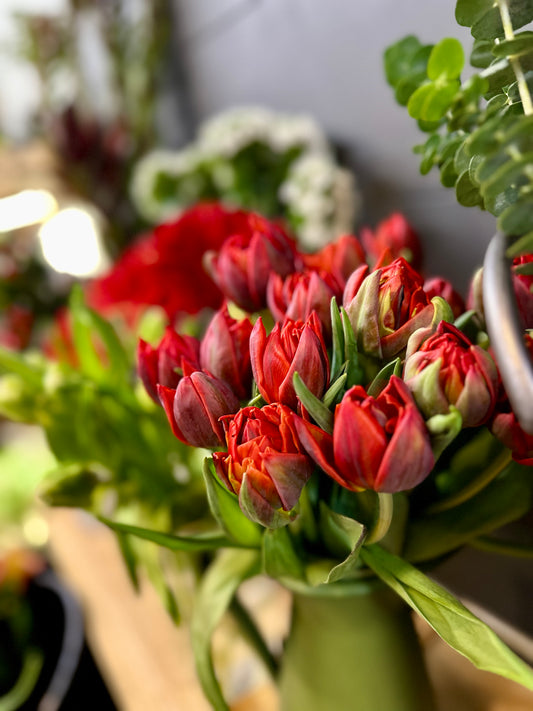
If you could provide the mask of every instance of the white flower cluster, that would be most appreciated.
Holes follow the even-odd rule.
[[[239,107],[222,113],[201,124],[196,141],[181,151],[153,151],[139,162],[134,173],[131,189],[134,202],[142,216],[153,222],[163,221],[177,215],[191,204],[206,197],[216,198],[233,206],[239,206],[236,156],[258,144],[279,156],[294,154],[294,158],[288,161],[287,172],[273,197],[284,209],[284,214],[299,237],[304,248],[316,249],[343,233],[352,231],[359,203],[354,175],[336,164],[326,138],[317,123],[310,116],[279,113],[260,107]],[[265,170],[264,166],[256,170]]]
[[[304,155],[294,163],[285,181],[280,188],[280,199],[286,206],[289,219],[299,226],[298,235],[303,246],[310,250],[315,250],[339,236],[352,231],[356,215],[360,205],[360,199],[353,173],[335,164],[328,155],[314,154]]]

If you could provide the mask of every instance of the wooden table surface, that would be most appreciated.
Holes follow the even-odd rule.
[[[186,626],[176,627],[164,610],[156,593],[148,583],[142,585],[140,594],[135,593],[127,576],[113,535],[102,525],[81,512],[57,509],[49,512],[50,552],[54,565],[81,602],[86,618],[89,644],[119,711],[209,711],[210,707],[204,698],[196,679]],[[533,694],[516,684],[486,672],[481,672],[442,642],[426,625],[420,624],[418,628],[423,640],[429,673],[437,694],[439,711],[532,711]],[[219,661],[230,650],[234,659],[223,672],[232,700],[231,711],[277,711],[276,692],[260,668],[244,656],[238,661],[239,648],[229,626],[217,644]],[[251,595],[259,595],[259,603],[273,633],[281,635],[286,624],[289,606],[289,595],[267,580],[263,592],[251,589]]]

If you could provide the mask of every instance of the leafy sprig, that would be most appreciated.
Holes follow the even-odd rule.
[[[385,68],[387,80],[394,89],[396,99],[418,123],[421,130],[429,134],[424,144],[414,147],[421,157],[420,171],[424,175],[437,166],[443,186],[455,189],[457,200],[461,205],[486,209],[498,218],[498,229],[516,239],[511,244],[509,257],[533,250],[533,32],[528,30],[515,34],[515,30],[533,21],[533,0],[457,0],[455,16],[459,24],[470,28],[474,41],[470,59],[471,66],[481,70],[462,83],[460,78],[465,63],[462,45],[455,39],[447,38],[434,45],[423,45],[415,36],[408,36],[385,51]]]

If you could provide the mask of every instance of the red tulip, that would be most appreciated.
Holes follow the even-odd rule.
[[[491,432],[507,447],[512,451],[513,459],[521,464],[533,466],[533,435],[526,433],[520,425],[512,409],[509,400],[500,382],[500,393],[490,425]],[[533,333],[530,331],[525,334],[524,340],[533,361]]]
[[[495,404],[498,379],[497,369],[489,354],[479,346],[472,344],[468,338],[452,325],[443,321],[439,325],[435,333],[425,340],[416,352],[409,356],[405,364],[404,379],[414,396],[418,406],[427,418],[437,414],[447,414],[451,405],[455,406],[461,414],[464,427],[478,426],[484,423],[491,414]]]
[[[416,269],[420,269],[422,261],[422,250],[418,236],[406,219],[401,213],[395,213],[386,219],[380,222],[374,233],[366,227],[361,233],[361,238],[364,248],[370,256],[377,260],[385,249],[389,250],[394,258],[402,257]]]
[[[229,384],[236,395],[242,400],[250,397],[251,393],[252,375],[250,360],[249,340],[252,329],[252,325],[249,319],[245,319],[238,321],[230,316],[227,307],[223,306],[213,317],[205,333],[200,346],[200,361],[202,369],[223,380]]]
[[[246,407],[233,416],[222,418],[226,434],[228,452],[216,452],[213,456],[216,471],[229,490],[238,494],[241,507],[248,517],[266,526],[273,527],[288,523],[293,515],[288,514],[296,505],[302,489],[312,472],[314,465],[300,445],[291,418],[291,411],[281,403],[262,407]]]
[[[228,238],[222,246],[218,254],[213,252],[208,255],[205,261],[209,273],[227,298],[245,310],[251,312],[263,309],[266,305],[266,291],[268,278],[272,272],[284,277],[295,270],[297,257],[295,244],[279,227],[256,214],[250,212],[246,226]]]
[[[392,493],[413,488],[426,478],[434,466],[434,459],[426,426],[405,383],[393,375],[387,386],[376,398],[369,396],[362,387],[357,385],[348,390],[335,411],[333,436],[294,415],[295,427],[302,444],[317,464],[340,485],[354,491],[370,489],[380,492]]]
[[[454,289],[452,283],[441,277],[434,277],[425,281],[423,288],[430,300],[437,295],[444,298],[451,308],[455,320],[465,311],[465,304],[463,299],[459,293]]]
[[[377,358],[391,359],[405,349],[408,340],[414,331],[420,328],[430,326],[436,309],[423,289],[423,278],[402,258],[398,258],[389,265],[368,273],[368,268],[364,266],[357,269],[348,280],[344,293],[343,301],[361,351]]]
[[[191,336],[182,336],[175,332],[171,327],[167,327],[164,335],[159,345],[154,348],[141,339],[138,345],[138,367],[139,375],[148,393],[155,402],[159,404],[159,398],[157,390],[157,384],[170,388],[176,388],[184,372],[188,373],[200,369],[199,354],[200,345],[198,340]]]
[[[305,322],[287,319],[281,324],[277,323],[271,333],[267,336],[261,318],[255,323],[250,339],[250,352],[253,375],[259,391],[268,403],[280,402],[296,410],[298,401],[293,384],[294,372],[298,373],[310,391],[319,398],[323,395],[329,381],[329,363],[318,316],[313,311]]]
[[[176,391],[159,384],[157,389],[160,400],[163,405],[175,436],[185,443],[197,447],[214,448],[224,444],[224,430],[219,418],[225,415],[235,413],[239,408],[239,401],[227,383],[207,373],[200,371],[195,371],[185,376],[179,381]]]
[[[267,291],[268,307],[277,321],[282,321],[285,317],[294,320],[304,321],[308,318],[312,311],[316,312],[323,327],[325,335],[329,337],[331,329],[330,302],[334,296],[339,301],[342,295],[342,290],[339,284],[333,276],[326,272],[308,271],[293,273],[284,279],[278,275],[272,274],[268,282]]]
[[[356,268],[365,263],[365,253],[359,241],[355,236],[349,235],[344,235],[334,242],[327,245],[317,253],[313,254],[302,254],[304,265],[307,269],[319,272],[329,272],[343,289],[348,278]]]

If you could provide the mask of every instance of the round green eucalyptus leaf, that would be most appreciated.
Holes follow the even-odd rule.
[[[499,57],[519,56],[533,52],[533,31],[528,30],[518,34],[512,39],[505,39],[495,44],[492,50],[494,56]]]
[[[410,35],[387,48],[384,54],[384,64],[387,81],[391,86],[395,87],[401,79],[413,71],[413,61],[418,51],[422,46],[417,37]]]
[[[458,175],[455,169],[454,162],[453,158],[448,158],[443,164],[441,168],[440,174],[440,178],[442,185],[449,188],[454,187],[457,179]]]
[[[408,111],[412,117],[425,121],[437,121],[444,117],[452,102],[456,95],[460,83],[456,80],[443,82],[434,82],[421,86],[411,97],[408,103]]]
[[[533,195],[529,195],[523,197],[503,211],[498,221],[499,229],[505,234],[519,236],[533,231]]]
[[[494,60],[494,55],[492,51],[494,44],[491,40],[475,40],[472,51],[470,55],[470,63],[472,67],[484,69],[488,67]]]
[[[453,38],[445,38],[436,45],[431,52],[428,62],[427,68],[427,72],[429,79],[436,80],[440,78],[451,79],[458,79],[464,66],[464,52],[461,43],[457,40]]]
[[[462,26],[470,27],[491,9],[493,5],[493,0],[457,0],[455,11],[455,17],[458,24]]]
[[[484,204],[483,203],[478,186],[472,182],[468,169],[467,168],[459,177],[456,184],[456,196],[459,203],[460,204],[466,207],[471,207]]]

